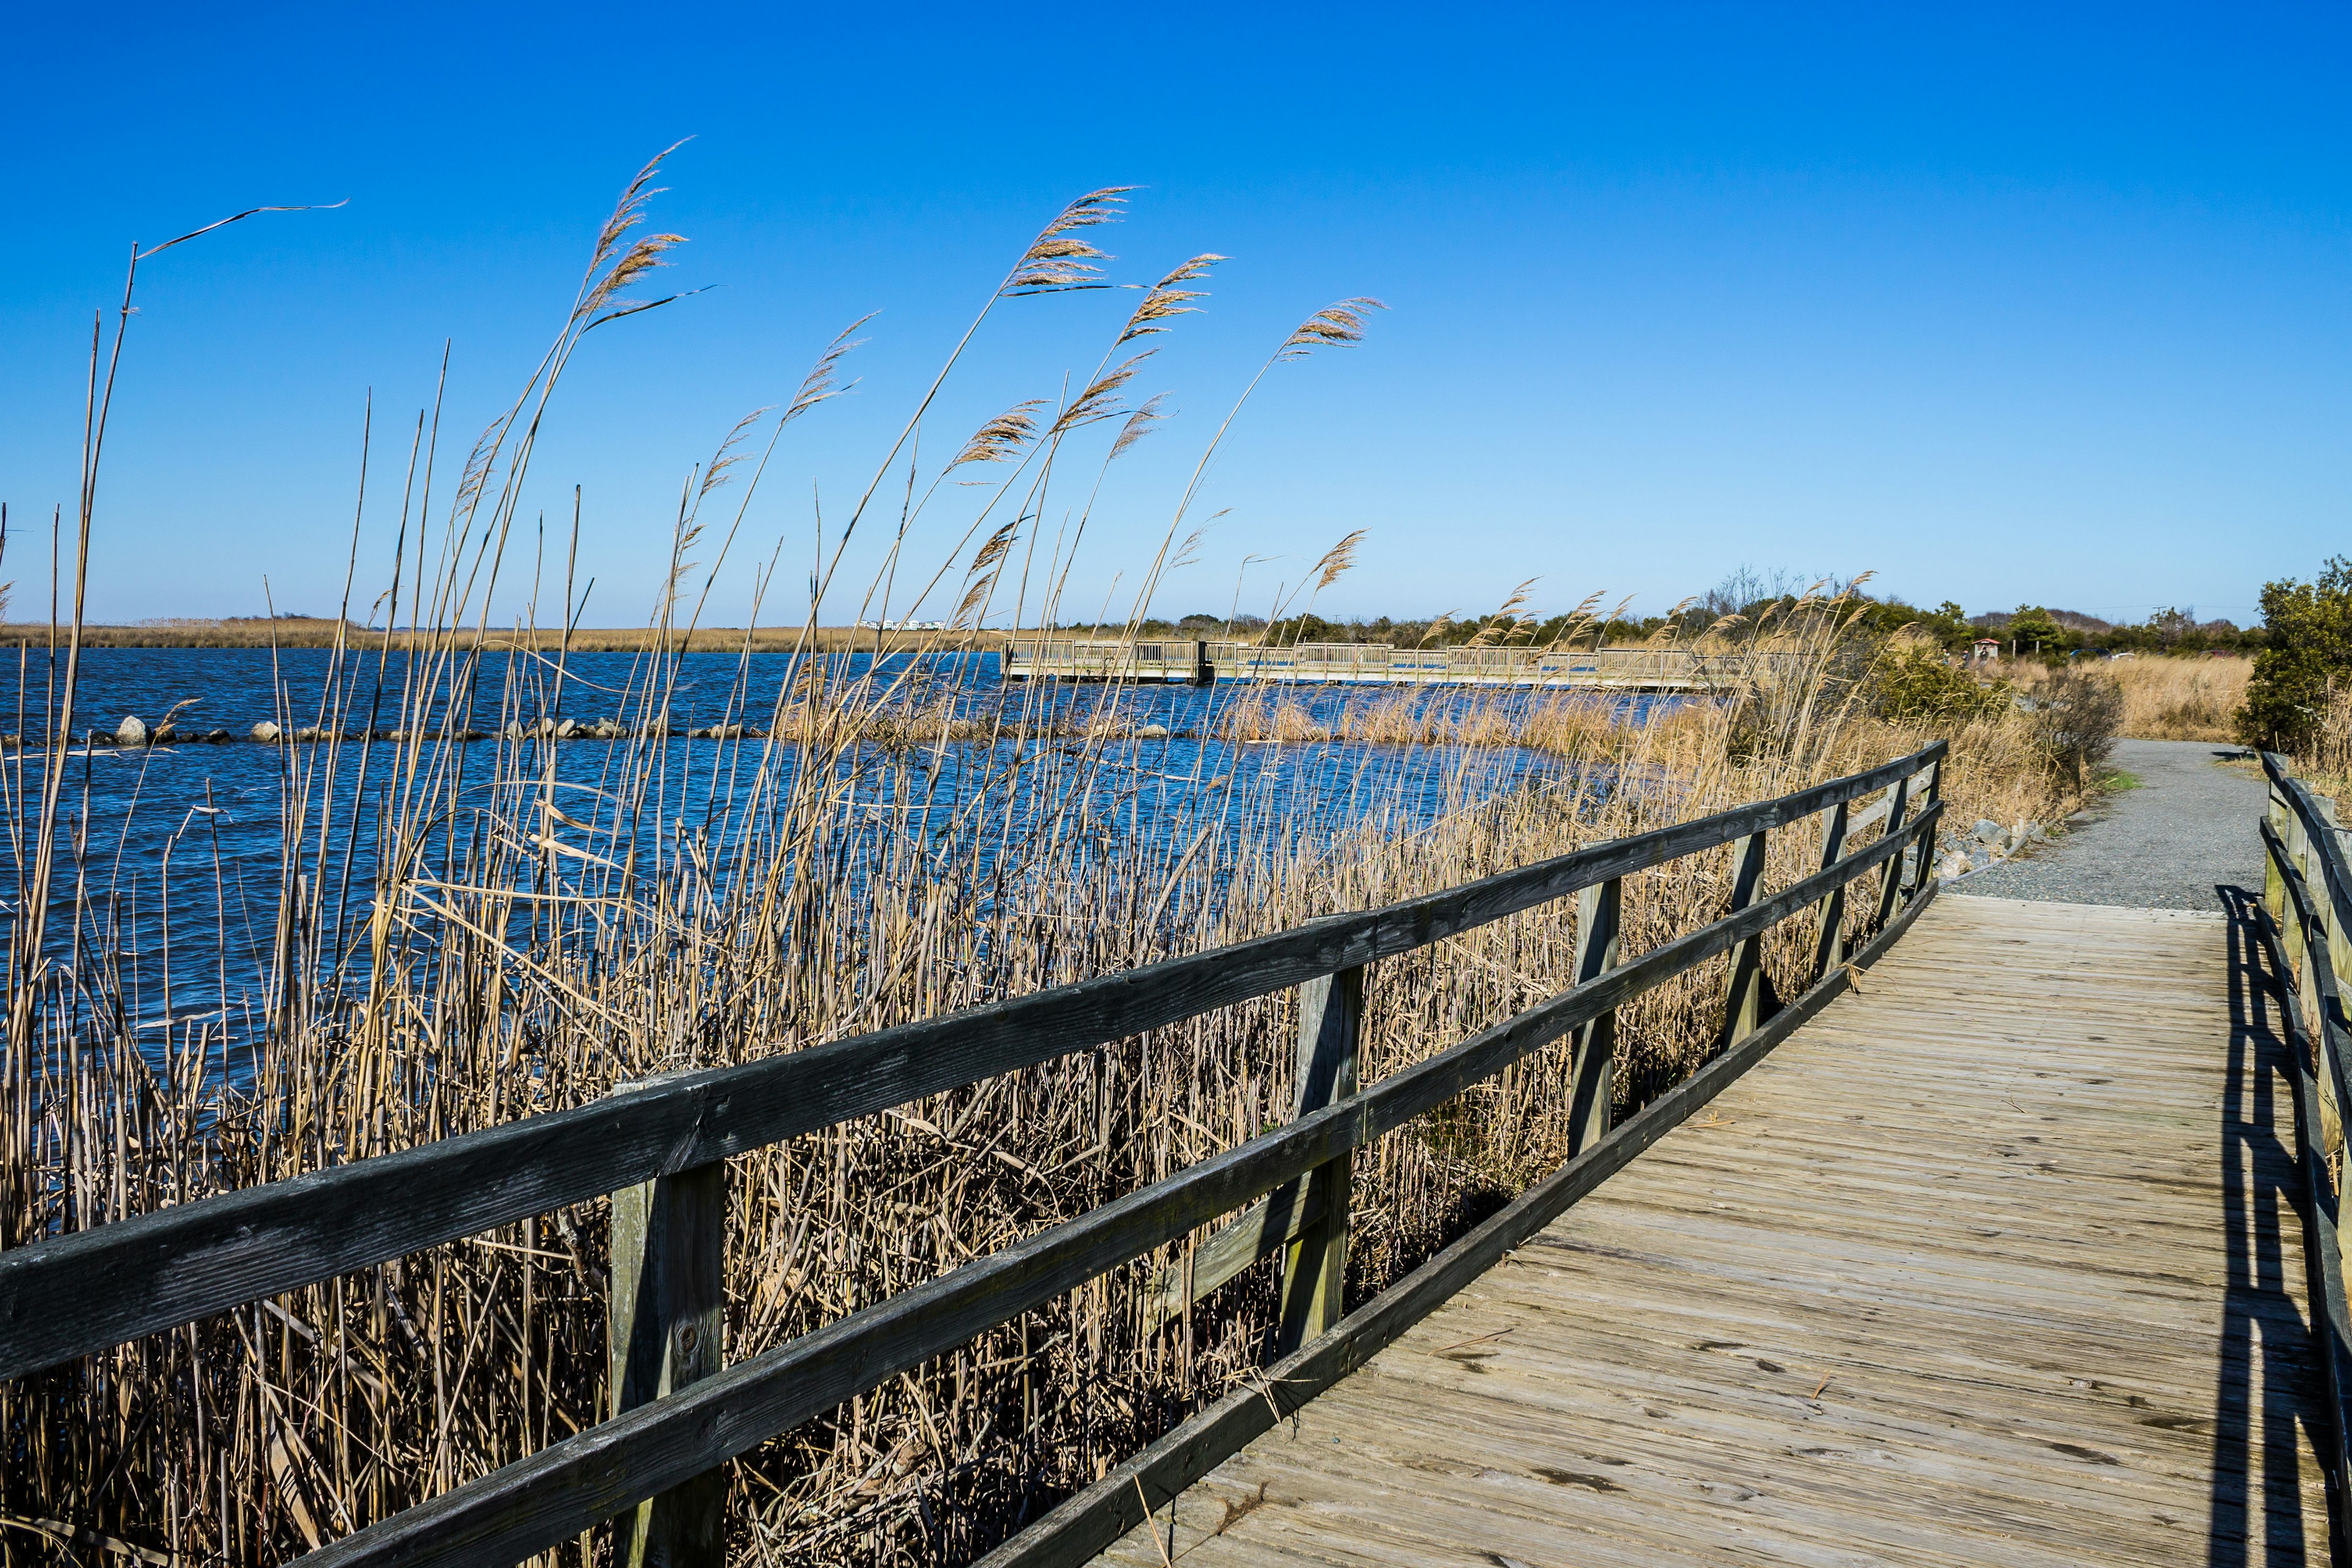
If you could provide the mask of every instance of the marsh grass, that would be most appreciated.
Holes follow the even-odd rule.
[[[2343,805],[2352,794],[2352,680],[2338,679],[2330,682],[2305,750],[2294,758],[2298,773]]]
[[[1050,745],[1053,694],[1028,689],[983,723],[917,678],[811,657],[773,693],[740,674],[730,712],[770,733],[695,746],[646,734],[665,723],[701,605],[691,552],[720,561],[734,535],[707,476],[678,511],[674,556],[618,705],[635,732],[582,759],[572,742],[457,739],[559,711],[578,634],[520,626],[543,653],[481,683],[499,565],[521,555],[516,520],[539,412],[584,332],[624,313],[676,237],[636,239],[652,169],[625,195],[544,365],[475,446],[436,510],[429,420],[421,422],[386,592],[390,616],[438,626],[394,661],[344,617],[318,705],[280,718],[329,729],[396,727],[399,745],[284,748],[274,902],[250,945],[232,927],[217,841],[194,811],[144,882],[104,879],[115,845],[63,816],[64,738],[5,762],[20,916],[12,927],[9,1047],[0,1079],[0,1241],[9,1247],[598,1099],[647,1073],[751,1060],[1383,903],[1874,764],[1928,738],[1869,716],[1847,602],[1809,596],[1738,697],[1625,725],[1594,703],[1505,693],[1429,715],[1392,694],[1348,700],[1333,731],[1283,691],[1223,690],[1207,728],[1229,741],[1329,749],[1328,768],[1229,768],[1204,744],[1171,789],[1114,691]],[[278,1563],[584,1429],[604,1416],[607,1214],[599,1200],[145,1339],[0,1389],[0,1561],[45,1563],[100,1534],[172,1563]],[[1288,1116],[1294,1001],[1275,995],[761,1150],[729,1163],[727,1355],[746,1358],[1230,1147]],[[966,1561],[1266,1363],[1272,1339],[1270,1264],[1147,1332],[1139,1303],[1173,1247],[1115,1272],[729,1465],[730,1541],[746,1562]],[[1567,1062],[1555,1047],[1359,1156],[1349,1293],[1360,1300],[1559,1162],[1566,1151]],[[1076,549],[996,521],[1042,515],[1086,428],[1104,427],[1083,498],[1150,407],[1120,401],[1139,362],[1112,357],[1197,300],[1198,258],[1150,291],[1078,397],[995,424],[956,461],[1002,475],[934,575],[968,612],[1051,621]],[[1565,909],[1531,910],[1375,967],[1368,989],[1364,1072],[1379,1079],[1569,985],[1575,931]],[[1720,962],[1625,1008],[1617,1084],[1630,1108],[1704,1061],[1721,1025]],[[1958,734],[1946,792],[1954,816],[2053,815],[2052,784],[2019,724],[1993,718]],[[1631,879],[1622,919],[1629,955],[1721,912],[1730,893],[1729,847]],[[1115,193],[1093,193],[1047,226],[986,303],[1087,286]],[[142,952],[122,934],[185,893],[215,899],[218,925]],[[1362,303],[1315,314],[1266,363],[1353,342]],[[1504,740],[1549,759],[1540,781],[1497,793],[1478,757]],[[1784,996],[1802,988],[1811,932],[1790,921],[1768,942],[1767,970]],[[1801,878],[1821,847],[1803,830],[1777,836],[1768,887]],[[1135,615],[1186,537],[1189,489],[1145,572]],[[1400,761],[1433,764],[1440,799],[1408,801]],[[605,1560],[595,1534],[548,1554],[563,1564]],[[61,679],[47,732],[67,731],[73,683]],[[950,639],[890,634],[885,650],[929,651]],[[575,599],[567,583],[543,619],[568,627]],[[739,428],[704,474],[752,447]],[[34,897],[57,853],[57,908]],[[793,646],[814,652],[814,608]]]
[[[2235,738],[2234,717],[2244,700],[2252,663],[2249,658],[2145,655],[2130,658],[2096,661],[2091,668],[2098,676],[2113,680],[2122,690],[2125,707],[2121,734],[2127,738],[2231,742]],[[2053,677],[2039,661],[2000,661],[1993,668],[2029,694],[2039,691]]]

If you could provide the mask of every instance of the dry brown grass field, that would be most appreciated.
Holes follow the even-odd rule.
[[[1286,692],[1222,691],[1210,744],[1172,763],[1113,722],[1051,744],[970,733],[932,693],[813,660],[787,691],[740,691],[740,710],[775,733],[693,749],[642,737],[667,710],[676,660],[647,657],[617,698],[640,736],[602,748],[593,789],[559,772],[559,742],[453,738],[557,710],[561,663],[530,664],[483,714],[455,703],[488,639],[425,633],[388,748],[327,742],[286,752],[273,904],[204,940],[265,957],[268,980],[240,1009],[174,1006],[171,951],[140,953],[121,940],[105,844],[73,831],[63,744],[5,760],[22,918],[10,927],[9,1034],[0,1069],[0,1245],[8,1247],[597,1099],[643,1075],[782,1053],[1401,899],[1855,770],[1930,740],[1872,714],[1871,656],[1843,600],[1809,597],[1769,633],[1790,654],[1727,702],[1686,704],[1637,724],[1579,701],[1493,700],[1430,721],[1380,693],[1347,706],[1335,738]],[[281,1297],[0,1387],[0,1563],[47,1563],[101,1534],[145,1562],[278,1563],[588,1427],[605,1415],[606,1202],[598,1200]],[[725,1354],[749,1357],[1237,1143],[1288,1115],[1292,999],[1276,995],[730,1161]],[[750,1563],[964,1562],[1265,1363],[1272,1280],[1261,1265],[1166,1325],[1146,1328],[1139,1303],[1175,1247],[1111,1274],[729,1464],[730,1547]],[[1568,1065],[1554,1048],[1358,1156],[1349,1295],[1375,1291],[1562,1157]],[[1560,908],[1528,911],[1372,970],[1363,1071],[1378,1079],[1570,985],[1574,921]],[[1961,728],[1944,786],[1950,816],[2059,819],[2071,804],[2017,713]],[[1725,978],[1719,964],[1641,996],[1622,1019],[1617,1084],[1629,1106],[1690,1071],[1717,1038]],[[1006,570],[1032,543],[982,509],[940,573],[973,605],[1052,621],[1068,566],[1042,548],[1017,584]],[[499,542],[518,517],[527,448],[520,417],[491,426],[442,522],[461,563]],[[1066,411],[973,438],[1015,518],[1059,512],[1052,458],[1094,479],[1076,446],[1086,424]],[[1730,847],[1630,879],[1623,918],[1629,955],[1722,912],[1730,891]],[[578,310],[516,409],[541,403],[580,339],[668,237],[633,238],[645,177],[599,237]],[[1021,258],[986,307],[1078,277],[1111,195],[1074,203]],[[417,579],[428,622],[480,625],[489,585],[457,569]],[[1203,263],[1186,263],[1141,297],[1113,352],[1184,310]],[[1346,344],[1362,323],[1354,301],[1314,315],[1267,362]],[[1547,759],[1541,786],[1492,790],[1476,763],[1506,741]],[[658,647],[688,647],[695,605],[674,578],[648,586]],[[1174,768],[1178,831],[1132,831],[1145,782]],[[133,900],[218,877],[193,837]],[[1809,933],[1783,927],[1767,956],[1783,994],[1801,989]],[[1769,886],[1783,887],[1817,865],[1811,832],[1779,834]],[[1437,810],[1405,798],[1397,763],[1421,758],[1438,772]],[[355,663],[329,672],[330,720],[362,701]],[[1101,413],[1125,384],[1103,370],[1068,407]],[[551,1564],[608,1562],[601,1532],[546,1554]],[[1181,552],[1189,494],[1138,578]],[[70,659],[46,732],[74,731]],[[363,835],[371,856],[347,906],[334,891]],[[1044,723],[1044,689],[1020,693],[1013,724]],[[695,512],[678,521],[678,560],[704,531]],[[1267,766],[1228,763],[1239,742],[1263,743]]]
[[[2123,734],[2128,738],[2230,742],[2235,739],[2234,714],[2243,701],[2253,662],[2248,658],[2140,656],[2101,661],[2091,667],[2095,673],[2116,681],[2125,695],[2126,708]],[[1993,678],[2009,679],[2025,691],[2034,690],[2046,681],[2049,672],[2040,662],[2002,660],[1987,668]]]
[[[2352,681],[2332,681],[2318,722],[2307,748],[2294,758],[2299,774],[2309,779],[2322,793],[2331,795],[2342,805],[2352,807]]]

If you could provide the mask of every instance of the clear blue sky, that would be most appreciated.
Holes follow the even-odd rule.
[[[1237,426],[1203,490],[1200,516],[1230,508],[1159,605],[1223,611],[1248,554],[1247,608],[1355,527],[1370,530],[1358,566],[1318,607],[1344,615],[1490,609],[1523,577],[1548,611],[1601,589],[1657,610],[1738,566],[1879,574],[1885,588],[1981,611],[2032,600],[2131,619],[2168,603],[2248,620],[2260,584],[2348,548],[2347,11],[2326,6],[1115,8],[245,6],[20,9],[0,110],[17,184],[0,315],[0,495],[10,501],[19,614],[42,593],[49,507],[72,500],[89,312],[114,298],[126,252],[251,205],[349,200],[341,210],[257,218],[160,257],[143,272],[92,550],[97,617],[257,613],[266,574],[279,608],[329,611],[341,588],[367,391],[379,421],[361,575],[382,581],[407,426],[454,342],[443,472],[525,377],[559,321],[594,227],[635,165],[681,135],[654,218],[689,237],[666,283],[710,291],[591,337],[553,409],[530,503],[565,516],[581,484],[591,625],[641,620],[661,573],[677,487],[740,413],[786,398],[831,333],[871,310],[857,391],[793,428],[750,516],[746,563],[784,542],[787,583],[763,618],[792,618],[813,541],[812,494],[836,518],[1007,261],[1062,201],[1106,183],[1146,186],[1105,244],[1129,281],[1204,249],[1233,257],[1139,383],[1181,416],[1111,470],[1073,602],[1146,562],[1202,441],[1273,342],[1314,307],[1360,292],[1393,306],[1360,348],[1277,369]],[[1098,293],[1016,301],[999,312],[923,433],[935,459],[993,409],[1084,374],[1135,296]],[[713,619],[740,622],[749,574],[720,589]]]

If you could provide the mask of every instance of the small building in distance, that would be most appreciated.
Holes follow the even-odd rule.
[[[1998,638],[1981,637],[1975,640],[1971,647],[1970,660],[1971,664],[1990,662],[1998,658],[2000,652],[2000,644]]]

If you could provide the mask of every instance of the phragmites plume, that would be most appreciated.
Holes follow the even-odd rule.
[[[668,250],[686,241],[682,235],[660,232],[629,239],[630,231],[642,225],[650,199],[664,190],[652,184],[663,162],[683,141],[666,149],[642,168],[625,191],[598,236],[589,269],[591,281],[572,319],[593,318],[583,331],[669,302],[679,295],[653,300],[623,300],[621,292],[656,268],[669,264],[662,258]]]
[[[1036,432],[1036,412],[1046,405],[1044,399],[1029,399],[1017,404],[987,421],[971,437],[961,452],[947,466],[947,472],[971,463],[993,463],[1013,458]]]
[[[752,411],[738,421],[718,448],[704,473],[697,496],[698,501],[726,482],[730,472],[742,458],[743,453],[739,449],[751,426],[773,406],[768,405]]]
[[[1025,518],[1015,518],[996,529],[975,554],[967,572],[967,589],[950,623],[955,629],[970,629],[992,595],[997,575]]]
[[[1428,623],[1422,637],[1416,644],[1416,647],[1423,647],[1443,635],[1454,623],[1460,610],[1453,609],[1438,615]]]
[[[1537,577],[1525,580],[1514,589],[1496,613],[1473,638],[1469,646],[1475,647],[1488,646],[1504,639],[1517,628],[1518,623],[1515,614],[1527,601],[1530,590],[1540,578]]]
[[[1359,529],[1345,536],[1318,563],[1317,592],[1328,587],[1354,564],[1358,549],[1368,530]]]
[[[994,531],[975,555],[968,570],[968,576],[976,576],[986,572],[1006,555],[1016,537],[1022,519],[1013,519]]]
[[[455,510],[459,513],[468,512],[479,499],[495,469],[499,438],[507,423],[503,418],[494,422],[483,430],[463,466],[456,494]]]
[[[1214,264],[1227,258],[1218,254],[1207,253],[1191,258],[1152,285],[1129,321],[1118,342],[1120,346],[1147,335],[1166,331],[1165,322],[1181,314],[1194,312],[1199,308],[1188,302],[1206,296],[1206,290],[1187,289],[1181,286],[1202,278]]]
[[[1549,646],[1553,650],[1574,645],[1588,632],[1592,633],[1597,648],[1609,627],[1622,619],[1633,602],[1630,595],[1606,613],[1595,614],[1603,594],[1597,590],[1579,604],[1567,618],[1560,630]]]
[[[1116,458],[1148,434],[1167,416],[1160,411],[1167,394],[1155,395],[1136,409],[1129,416],[1111,448],[1109,458]]]
[[[1076,235],[1081,230],[1117,221],[1129,186],[1112,186],[1091,192],[1072,202],[1037,236],[999,289],[1000,296],[1020,296],[1079,289],[1108,287],[1095,263],[1113,258]]]
[[[1137,355],[1105,372],[1055,420],[1050,434],[1058,437],[1073,429],[1114,417],[1125,412],[1118,402],[1118,394],[1131,381],[1149,352]]]
[[[779,422],[786,425],[823,402],[851,390],[856,382],[840,383],[836,379],[839,363],[848,353],[863,343],[851,336],[874,317],[869,311],[839,332],[814,365]]]
[[[1314,313],[1291,332],[1276,357],[1284,361],[1304,358],[1318,348],[1351,346],[1363,339],[1367,311],[1389,308],[1376,299],[1358,297],[1338,302]]]
[[[1590,595],[1570,612],[1570,625],[1581,625],[1590,623],[1593,616],[1593,613],[1602,597],[1604,591],[1596,591]]]

